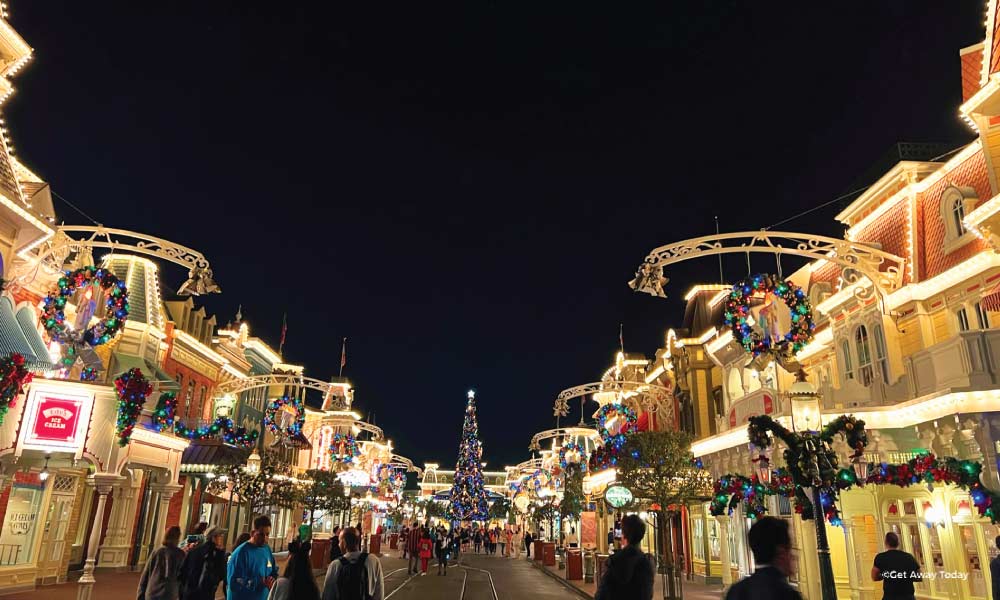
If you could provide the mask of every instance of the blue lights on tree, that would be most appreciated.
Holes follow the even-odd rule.
[[[474,392],[470,390],[464,418],[462,436],[451,495],[451,501],[449,509],[450,516],[457,521],[485,521],[487,517],[488,503],[482,472],[482,446],[478,436],[478,426]]]

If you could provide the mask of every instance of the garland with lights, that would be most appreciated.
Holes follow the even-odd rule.
[[[65,321],[65,306],[72,295],[78,290],[88,285],[92,285],[107,293],[105,314],[97,323],[83,331],[80,340],[92,346],[98,346],[111,340],[120,331],[129,315],[128,288],[109,270],[90,265],[73,271],[65,271],[63,276],[57,282],[57,289],[50,291],[44,299],[40,322],[52,340],[62,343],[78,340],[72,339],[76,334],[70,330]]]
[[[132,432],[140,414],[147,397],[152,393],[152,386],[146,379],[139,368],[132,368],[119,376],[114,382],[118,397],[116,432],[119,446],[124,447],[129,444]]]
[[[225,443],[244,448],[249,448],[255,445],[260,433],[255,430],[249,432],[243,427],[236,427],[231,419],[226,417],[217,417],[211,424],[202,426],[192,429],[175,417],[176,405],[176,394],[170,390],[160,395],[152,416],[152,426],[155,431],[161,432],[172,425],[174,434],[192,441],[197,441],[221,437]]]
[[[81,382],[92,382],[97,380],[98,374],[97,370],[93,367],[85,367],[81,370],[79,378]]]
[[[305,410],[301,398],[284,396],[275,399],[270,402],[265,410],[264,423],[273,434],[277,435],[282,432],[290,438],[296,437],[301,435],[302,428],[305,422]],[[293,407],[295,411],[295,416],[291,424],[282,430],[277,423],[277,412],[282,408],[289,405]]]
[[[770,274],[758,274],[734,285],[727,301],[725,311],[725,323],[731,327],[734,338],[754,357],[764,354],[791,357],[812,339],[815,326],[811,304],[807,296],[799,286]],[[756,322],[751,310],[751,303],[754,297],[760,295],[780,298],[790,310],[791,329],[778,339],[773,339],[766,325],[762,327]]]
[[[18,396],[23,392],[23,387],[32,381],[33,375],[26,367],[24,356],[18,353],[13,353],[0,360],[0,424],[2,424],[5,416],[9,409],[13,407]]]
[[[343,465],[353,464],[356,457],[361,455],[355,439],[351,433],[344,434],[338,432],[333,435],[332,442],[328,449],[331,462],[345,464]]]
[[[587,469],[588,456],[585,450],[580,444],[573,442],[568,442],[561,447],[559,451],[559,464],[562,469],[565,470],[569,464],[567,460],[567,453],[571,451],[577,452],[580,457],[576,464],[580,465],[581,469],[585,472]]]
[[[790,474],[784,469],[779,468],[773,472],[771,481],[767,483],[761,482],[756,474],[749,477],[736,474],[727,474],[715,481],[713,488],[714,493],[711,505],[711,514],[716,517],[727,513],[731,515],[736,506],[743,502],[745,515],[750,518],[756,518],[767,513],[765,502],[766,496],[775,495],[781,495],[787,497],[794,495],[794,485]]]

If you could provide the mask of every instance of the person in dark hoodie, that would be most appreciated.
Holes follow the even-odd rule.
[[[774,517],[762,517],[749,529],[748,540],[756,565],[755,572],[732,586],[725,596],[725,600],[753,600],[766,598],[770,600],[802,600],[801,594],[788,584],[787,578],[793,571],[791,544],[788,522]]]
[[[203,542],[188,552],[183,561],[180,574],[181,578],[180,596],[181,600],[214,600],[219,583],[225,579],[227,557],[224,538],[226,531],[220,528],[212,528],[208,532]]]
[[[645,534],[645,524],[637,515],[629,515],[622,520],[623,548],[608,558],[606,570],[600,581],[600,586],[595,596],[595,600],[651,600],[653,593],[654,570],[651,558],[640,550],[639,545]]]

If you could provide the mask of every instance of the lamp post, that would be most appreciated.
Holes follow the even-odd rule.
[[[825,442],[820,438],[817,432],[821,427],[820,397],[815,387],[801,376],[790,388],[792,420],[793,430],[802,436],[806,454],[812,462],[814,477],[812,482],[798,482],[813,502],[813,516],[816,526],[816,535],[822,600],[837,600],[824,513],[821,502],[821,493],[822,481],[819,476],[820,471],[818,462],[822,454],[822,460],[826,460],[824,449]],[[806,483],[813,484],[807,487]]]

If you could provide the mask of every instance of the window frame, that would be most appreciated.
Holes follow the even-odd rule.
[[[981,300],[974,303],[973,307],[976,314],[978,327],[982,330],[990,329],[989,317],[988,312],[982,306]]]
[[[957,325],[957,332],[964,332],[971,331],[970,322],[968,316],[968,312],[965,306],[960,306],[954,313]]]
[[[853,362],[850,347],[850,340],[844,338],[841,342],[841,352],[843,356],[843,368],[842,372],[844,381],[856,379],[853,367]]]
[[[874,374],[873,355],[871,351],[870,338],[867,328],[864,324],[856,326],[854,333],[854,339],[858,362],[857,372],[859,382],[866,387],[870,387],[874,379]]]
[[[878,366],[878,370],[881,376],[883,383],[890,384],[890,373],[888,359],[888,347],[884,332],[884,326],[880,323],[876,323],[873,328],[873,336],[875,340],[875,354],[874,359]]]
[[[951,185],[943,191],[940,198],[939,215],[943,222],[944,228],[944,253],[949,253],[972,241],[976,236],[965,227],[964,219],[974,208],[978,200],[975,189],[967,186],[962,187]]]

